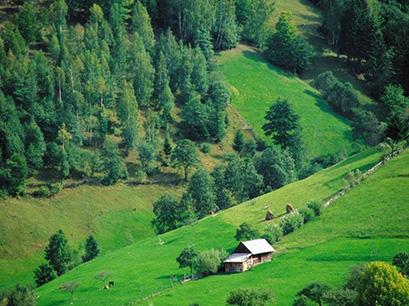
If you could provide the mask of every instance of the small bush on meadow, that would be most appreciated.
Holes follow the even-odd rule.
[[[307,207],[300,209],[299,213],[303,216],[304,220],[304,224],[305,224],[311,221],[315,218],[315,211],[308,207]]]
[[[294,212],[285,216],[280,222],[280,226],[282,229],[284,235],[286,235],[292,232],[301,227],[304,223],[304,219],[302,215],[298,212]]]
[[[319,202],[315,201],[309,201],[311,202],[307,203],[307,208],[311,209],[314,213],[315,216],[320,216],[322,211],[322,206]]]
[[[275,224],[271,224],[271,225],[266,226],[264,234],[263,233],[262,238],[266,239],[270,244],[273,244],[281,240],[281,239],[283,235],[283,231],[281,227],[279,225]]]

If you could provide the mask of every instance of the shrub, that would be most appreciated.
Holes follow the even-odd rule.
[[[205,251],[199,253],[195,260],[194,265],[195,271],[199,274],[206,276],[208,275],[217,273],[220,267],[224,260],[227,256],[226,250],[217,250],[213,249]]]
[[[265,290],[243,289],[236,289],[238,290],[231,291],[226,301],[227,305],[248,306],[262,306],[274,303],[274,299],[271,293]]]
[[[294,212],[285,216],[280,222],[280,226],[282,229],[284,235],[286,235],[294,231],[299,228],[304,224],[304,220],[303,216],[299,213],[298,212]]]
[[[211,145],[208,143],[202,143],[200,149],[204,154],[208,154],[211,150]]]
[[[322,301],[325,295],[329,292],[330,288],[325,284],[319,283],[312,283],[306,287],[296,294],[300,297],[304,296],[320,305],[322,305]],[[298,304],[301,305],[303,304]]]
[[[409,280],[399,273],[395,267],[384,262],[371,262],[354,270],[349,279],[347,287],[357,291],[357,298],[356,305],[409,305]]]
[[[315,216],[320,216],[322,211],[322,205],[317,201],[309,201],[311,202],[307,203],[307,208],[311,209],[314,213]]]
[[[0,305],[4,305],[3,302],[7,302],[6,303],[5,305],[10,306],[33,306],[37,305],[37,300],[35,292],[30,286],[26,287],[18,284],[11,292],[10,294],[6,294],[5,299],[1,299],[0,300]],[[1,294],[0,297],[1,298]]]
[[[34,272],[36,285],[39,287],[44,284],[47,283],[56,278],[56,274],[54,270],[50,265],[46,263],[47,264],[41,264]]]
[[[300,209],[299,213],[303,216],[304,220],[304,224],[305,224],[313,220],[315,216],[315,211],[308,207],[307,207]]]
[[[51,197],[57,194],[63,189],[63,185],[61,183],[57,183],[51,184],[53,183],[49,183],[45,186],[42,186],[38,189],[33,192],[33,196],[36,197],[40,198]]]
[[[273,244],[281,240],[282,236],[283,236],[283,232],[282,228],[278,225],[277,224],[274,224],[266,226],[265,231],[262,237],[263,238],[267,240],[270,244]]]
[[[239,241],[247,240],[251,240],[259,237],[259,232],[256,230],[249,224],[245,222],[240,225],[238,229],[237,227],[235,238]]]
[[[317,89],[324,92],[325,91],[333,86],[337,81],[336,77],[335,77],[331,71],[327,71],[320,74],[318,76],[314,81],[313,84]]]
[[[394,256],[392,261],[393,265],[397,267],[398,271],[400,272],[407,277],[409,277],[409,254],[405,252],[401,252]]]

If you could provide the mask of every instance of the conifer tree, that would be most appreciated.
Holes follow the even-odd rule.
[[[137,127],[138,107],[137,102],[132,84],[125,81],[123,84],[123,90],[121,95],[119,99],[118,110],[118,115],[121,122],[122,130],[121,134],[122,138],[122,143],[126,150],[129,150],[135,147],[137,138]]]
[[[135,90],[135,94],[138,102],[141,106],[148,106],[151,97],[153,92],[153,87],[155,72],[151,60],[150,56],[145,49],[142,39],[136,32],[132,38],[130,51],[128,54],[129,59],[128,62],[128,66],[130,70],[130,76],[133,80]]]
[[[52,268],[56,271],[57,275],[61,275],[65,273],[68,269],[71,262],[71,252],[69,247],[68,242],[63,231],[59,230],[49,238],[49,242],[45,249],[45,258],[49,263]]]
[[[83,256],[82,257],[83,262],[86,262],[91,260],[95,258],[99,255],[100,251],[98,244],[95,238],[91,235],[87,238],[85,246],[85,255]]]
[[[137,33],[142,38],[145,48],[149,52],[153,52],[154,46],[154,32],[152,28],[151,21],[150,17],[146,8],[139,0],[137,0],[133,6],[132,11],[132,30]]]
[[[207,215],[211,212],[214,212],[216,208],[215,197],[213,189],[214,189],[214,183],[212,178],[204,169],[200,169],[195,172],[190,181],[187,192],[188,192],[192,200],[193,208],[199,218],[201,218]]]

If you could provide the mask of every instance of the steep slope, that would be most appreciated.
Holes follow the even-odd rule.
[[[199,250],[214,248],[224,248],[230,251],[237,244],[233,237],[236,227],[245,220],[261,228],[263,227],[263,218],[268,205],[276,214],[283,213],[285,204],[289,202],[300,208],[311,199],[324,200],[342,187],[344,183],[343,179],[347,173],[353,169],[367,169],[379,159],[379,154],[371,151],[359,154],[341,163],[304,180],[289,185],[278,190],[223,212],[214,217],[208,217],[197,223],[159,236],[164,244],[159,243],[158,238],[150,238],[108,254],[88,263],[82,265],[60,278],[44,286],[39,289],[40,305],[64,304],[69,297],[57,289],[61,284],[72,281],[78,282],[80,287],[75,294],[77,303],[83,305],[94,305],[101,301],[106,305],[117,305],[132,302],[139,304],[144,298],[163,291],[164,295],[159,296],[160,302],[153,301],[156,305],[173,304],[177,305],[198,302],[205,305],[223,301],[230,287],[236,285],[232,280],[244,278],[244,282],[252,282],[245,278],[261,270],[266,270],[268,275],[272,275],[271,266],[282,262],[281,257],[271,263],[260,267],[251,272],[236,276],[222,276],[212,277],[182,286],[176,285],[175,296],[170,289],[174,284],[172,280],[173,276],[181,277],[187,270],[178,269],[175,259],[183,247],[192,245]],[[408,162],[409,154],[407,153],[379,171],[376,175],[382,183],[382,176],[389,176]],[[101,290],[101,283],[94,278],[100,271],[110,271],[116,287],[111,290]],[[409,232],[402,220],[405,216],[404,210],[394,222],[401,225],[395,233]],[[342,244],[341,238],[340,242],[332,246],[333,251],[341,245],[345,246],[351,244],[347,239]],[[333,262],[332,267],[337,271],[344,271],[345,266]],[[278,247],[280,251],[284,250],[290,234]],[[283,256],[299,257],[293,250]],[[206,292],[218,293],[209,301]],[[301,286],[303,282],[292,284],[293,291]],[[391,256],[395,249],[391,247],[384,257]],[[295,258],[292,263],[301,268],[305,263],[297,263]],[[402,189],[400,199],[404,191],[401,185],[394,182],[397,188]],[[367,180],[364,185],[371,185],[374,179]],[[386,219],[378,220],[382,222],[390,219],[390,215],[385,215]],[[225,280],[222,287],[218,282],[221,278]],[[306,283],[308,279],[304,273],[302,278]],[[305,227],[313,226],[320,221],[316,221]],[[320,254],[320,252],[312,250],[310,254]],[[392,205],[389,214],[394,214]],[[407,169],[396,174],[404,174]],[[318,263],[314,270],[319,271]],[[282,271],[287,270],[283,265]],[[337,206],[343,205],[340,201]],[[327,255],[331,253],[329,248]],[[214,286],[220,286],[219,290]],[[386,208],[380,207],[382,211]]]
[[[366,181],[346,195],[325,211],[323,215],[294,233],[284,238],[277,246],[281,250],[289,250],[276,258],[270,263],[254,268],[251,272],[234,275],[220,275],[184,285],[171,292],[163,294],[156,298],[146,301],[152,305],[176,305],[194,303],[205,305],[223,304],[227,296],[228,292],[236,288],[264,288],[274,293],[278,305],[290,305],[296,293],[305,286],[314,281],[323,282],[335,287],[342,284],[346,274],[353,265],[375,260],[390,261],[396,253],[409,250],[409,178],[409,151],[392,161],[373,175]],[[213,296],[210,302],[208,296]]]
[[[306,145],[308,158],[338,152],[350,153],[355,147],[351,134],[351,129],[349,121],[332,111],[328,104],[320,97],[319,92],[301,80],[268,63],[260,54],[248,47],[241,45],[239,48],[221,53],[218,59],[220,68],[230,85],[233,96],[232,102],[233,106],[251,126],[244,129],[253,129],[257,136],[263,139],[268,140],[264,135],[262,128],[266,111],[279,98],[288,99],[294,110],[300,117],[300,123],[303,129],[303,139]]]

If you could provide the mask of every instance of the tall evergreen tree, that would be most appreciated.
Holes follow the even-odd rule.
[[[215,197],[213,189],[213,185],[214,183],[212,178],[204,169],[200,169],[195,172],[190,181],[187,191],[191,197],[194,210],[200,219],[201,218],[209,214],[210,212],[214,212],[216,208],[215,201]]]
[[[49,238],[49,242],[45,249],[45,258],[49,263],[54,270],[56,271],[57,275],[61,275],[65,273],[69,268],[71,261],[71,252],[69,247],[68,242],[63,231],[59,230]]]
[[[91,235],[87,238],[85,245],[85,253],[82,257],[83,262],[86,262],[91,260],[95,258],[99,255],[100,251],[98,244],[95,238]]]
[[[32,119],[26,128],[25,139],[26,155],[29,167],[34,170],[39,170],[43,165],[43,158],[46,148],[46,143],[45,145],[43,134],[38,126],[34,120]]]
[[[126,150],[129,150],[135,147],[137,138],[137,127],[138,107],[137,102],[134,91],[133,85],[131,83],[124,81],[123,86],[122,93],[119,99],[118,110],[118,114],[120,121],[121,119],[122,130],[121,134],[122,138],[122,143]]]
[[[130,69],[130,75],[134,82],[133,82],[135,90],[136,97],[138,102],[141,106],[148,106],[151,97],[153,92],[153,88],[154,78],[155,72],[151,60],[150,56],[145,49],[143,42],[140,36],[136,32],[132,38],[130,51],[128,54],[129,58],[128,62],[128,66]]]
[[[154,47],[155,39],[150,17],[146,8],[139,0],[137,0],[132,8],[132,30],[137,33],[142,38],[145,48],[148,52],[152,52]]]

